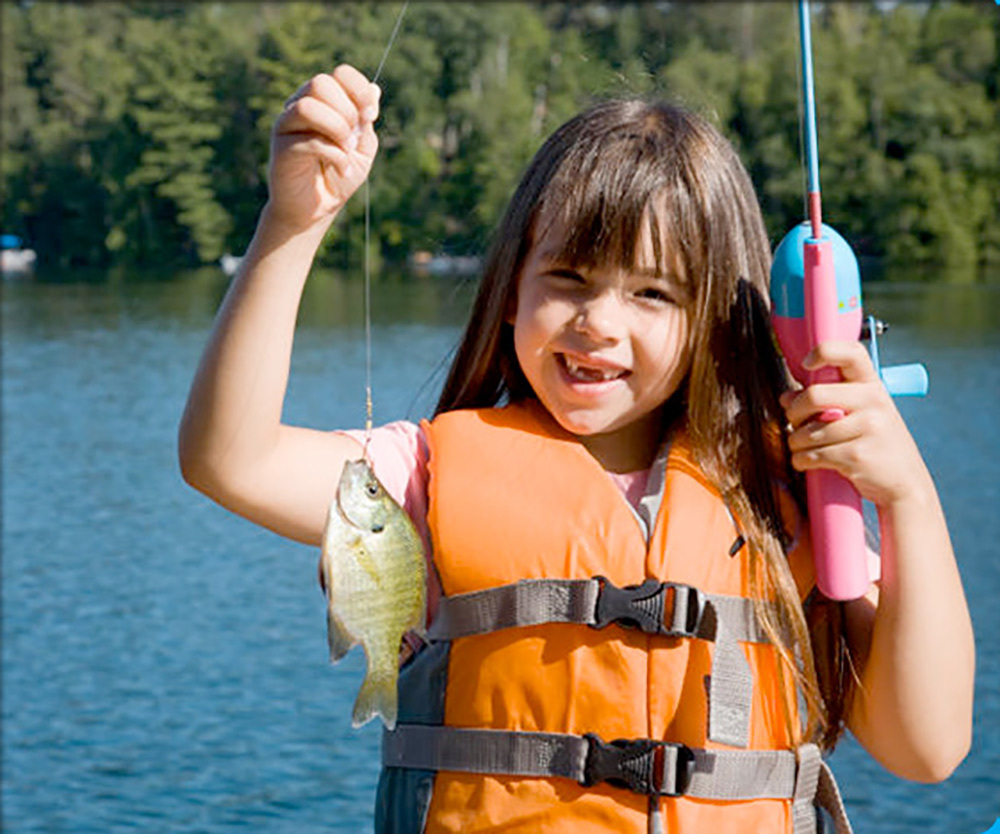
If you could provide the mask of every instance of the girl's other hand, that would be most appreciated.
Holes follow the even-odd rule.
[[[307,81],[288,100],[272,131],[269,171],[269,197],[267,209],[271,218],[296,229],[304,229],[321,222],[328,223],[368,176],[378,145],[373,123],[377,119],[380,89],[356,69],[348,65],[340,65],[330,74],[320,74]]]
[[[864,346],[859,342],[830,341],[819,344],[804,360],[803,365],[808,371],[831,365],[841,371],[843,382],[819,383],[782,395],[782,402],[790,427],[789,442],[792,466],[800,471],[823,468],[835,470],[849,480],[863,497],[883,508],[912,496],[932,485],[918,448],[875,369]],[[822,419],[839,409],[845,416]]]

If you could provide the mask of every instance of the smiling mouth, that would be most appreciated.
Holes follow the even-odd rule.
[[[616,367],[586,365],[563,353],[557,355],[561,366],[567,374],[573,381],[585,383],[599,383],[608,382],[623,378],[629,374],[628,370]]]

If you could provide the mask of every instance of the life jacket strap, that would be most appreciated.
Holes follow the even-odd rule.
[[[650,578],[639,585],[619,588],[603,577],[581,580],[559,579],[529,579],[502,586],[443,598],[427,635],[430,641],[449,640],[511,628],[554,623],[574,623],[602,629],[611,623],[669,637],[706,639],[715,642],[709,693],[709,739],[736,747],[747,747],[753,684],[750,668],[738,642],[766,643],[770,641],[757,619],[753,601],[743,597],[705,593],[689,585]]]
[[[402,724],[383,734],[382,756],[385,767],[529,777],[556,777],[570,779],[587,787],[603,781],[638,793],[732,802],[759,799],[791,799],[795,834],[816,834],[815,803],[820,802],[837,822],[837,834],[852,834],[835,781],[815,745],[803,745],[799,750],[727,751],[694,749],[681,744],[644,739],[605,742],[598,736]]]
[[[510,628],[555,623],[573,623],[602,628],[613,622],[628,628],[638,628],[647,633],[673,637],[692,637],[715,641],[720,623],[724,623],[729,634],[740,642],[769,643],[768,637],[757,621],[752,600],[742,597],[704,593],[689,585],[648,579],[640,585],[619,588],[603,577],[588,579],[528,579],[506,585],[443,598],[428,634],[429,640],[448,640]]]

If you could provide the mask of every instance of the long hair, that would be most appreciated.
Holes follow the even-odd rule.
[[[527,169],[495,234],[473,309],[438,403],[437,412],[517,401],[534,396],[515,356],[512,323],[519,275],[532,245],[554,221],[567,231],[557,258],[571,266],[636,268],[643,225],[649,225],[658,273],[675,275],[688,290],[692,365],[677,397],[684,399],[686,426],[694,454],[739,521],[749,547],[750,587],[760,621],[806,701],[805,737],[831,747],[842,729],[849,688],[838,684],[840,642],[819,640],[825,652],[816,664],[807,622],[786,557],[787,542],[775,483],[790,483],[801,500],[800,480],[790,468],[787,445],[779,428],[785,421],[777,397],[789,386],[787,373],[773,341],[767,304],[771,250],[751,180],[729,142],[703,118],[671,105],[632,99],[601,102],[563,125],[541,147]],[[840,623],[827,616],[824,634],[836,634]],[[803,729],[789,721],[792,739],[803,739]]]

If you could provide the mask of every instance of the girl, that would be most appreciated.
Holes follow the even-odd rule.
[[[376,814],[379,831],[815,832],[820,804],[843,831],[850,830],[819,750],[830,750],[846,724],[876,760],[905,779],[946,779],[970,744],[974,656],[970,619],[935,488],[917,449],[860,343],[822,343],[806,365],[839,367],[845,381],[793,391],[771,338],[766,302],[770,251],[752,186],[733,149],[706,121],[666,105],[616,100],[597,105],[557,130],[532,161],[498,229],[476,303],[432,422],[377,428],[367,451],[381,480],[426,531],[438,594],[431,597],[429,644],[407,661],[400,678],[400,726],[386,735]],[[293,539],[318,545],[343,463],[362,456],[361,433],[312,431],[280,423],[297,308],[315,250],[339,210],[367,176],[377,149],[378,89],[350,66],[303,84],[278,117],[272,137],[269,201],[222,309],[192,388],[179,437],[184,478],[226,507]],[[838,606],[816,595],[798,471],[820,467],[838,470],[878,507],[882,537],[881,576],[866,598]],[[813,418],[831,406],[847,414],[831,424]]]

